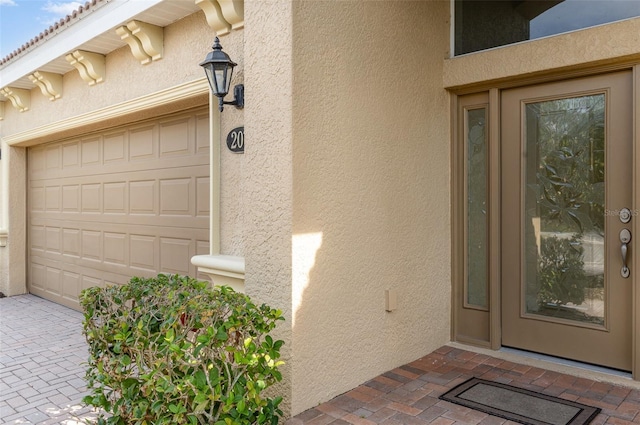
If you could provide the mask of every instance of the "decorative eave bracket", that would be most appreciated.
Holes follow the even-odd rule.
[[[116,32],[120,38],[128,44],[134,57],[140,61],[144,65],[162,59],[163,53],[163,28],[158,26],[135,20],[132,20],[124,26],[117,27]]]
[[[5,113],[5,101],[0,101],[0,121],[4,119]]]
[[[62,97],[62,75],[58,74],[40,71],[37,71],[30,75],[29,74],[29,79],[40,88],[43,95],[49,98],[49,100],[54,101]]]
[[[76,50],[66,56],[67,62],[75,67],[84,81],[90,86],[103,82],[105,78],[105,56],[101,54],[80,50]]]
[[[0,89],[0,93],[10,100],[12,104],[18,111],[23,112],[29,110],[30,106],[31,94],[29,90],[9,87],[4,88]]]
[[[244,0],[195,0],[195,4],[201,8],[205,14],[209,26],[215,31],[217,36],[221,36],[229,33],[231,29],[239,29],[244,27]]]

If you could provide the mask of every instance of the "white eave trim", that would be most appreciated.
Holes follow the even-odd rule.
[[[1,78],[0,87],[10,86],[14,82],[25,76],[41,69],[49,63],[77,49],[84,44],[128,21],[137,15],[161,3],[166,0],[112,0],[107,4],[101,7],[59,32],[49,39],[39,42],[37,46],[16,60],[9,62],[0,72]]]

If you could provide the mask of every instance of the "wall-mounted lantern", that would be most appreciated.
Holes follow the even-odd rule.
[[[234,101],[224,101],[224,98],[229,92],[233,69],[237,64],[233,62],[227,54],[223,52],[218,37],[216,37],[212,50],[200,64],[204,69],[211,88],[214,95],[219,98],[219,110],[223,111],[223,104],[233,105],[240,109],[244,107],[244,86],[241,84],[234,86]]]

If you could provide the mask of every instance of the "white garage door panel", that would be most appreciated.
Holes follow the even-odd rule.
[[[209,197],[209,182],[208,115],[205,109],[160,120],[114,129],[100,134],[29,148],[29,286],[32,293],[78,309],[78,295],[81,290],[91,286],[126,283],[132,276],[155,276],[158,272],[175,273],[196,276],[197,271],[190,262],[191,256],[208,253]]]

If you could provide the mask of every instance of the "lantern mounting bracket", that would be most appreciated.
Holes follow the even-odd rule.
[[[239,109],[244,109],[244,84],[239,84],[234,86],[234,101],[224,101],[223,97],[219,97],[219,110],[223,112],[223,105],[232,105]]]

